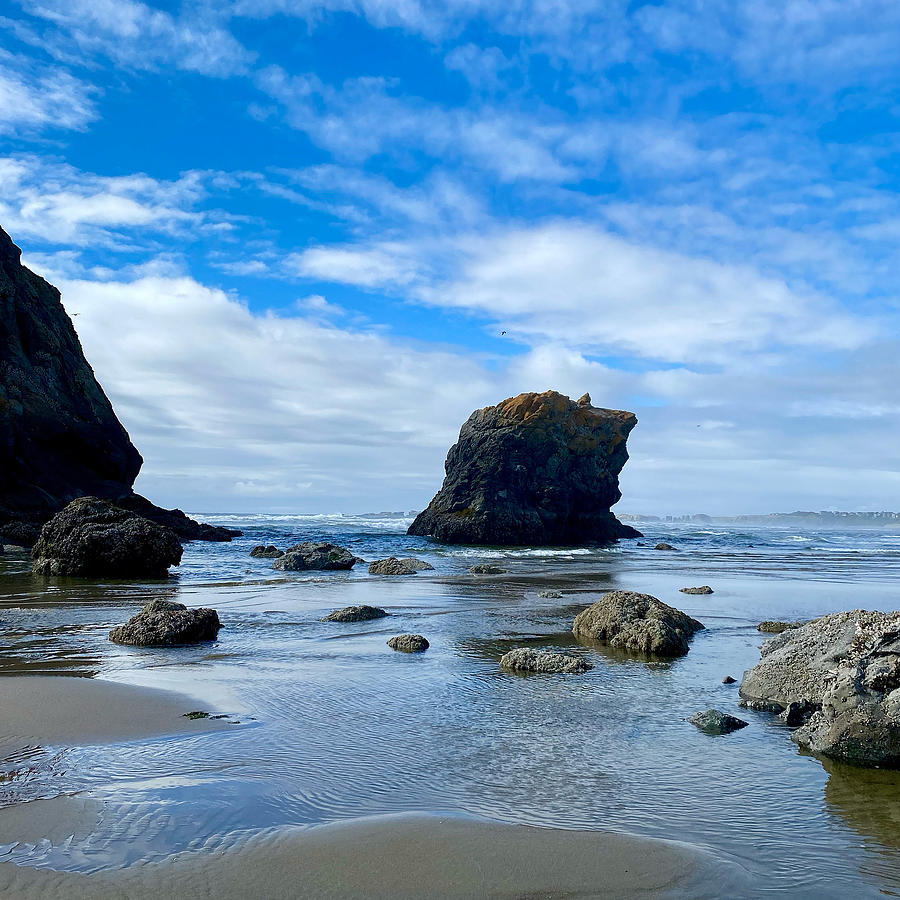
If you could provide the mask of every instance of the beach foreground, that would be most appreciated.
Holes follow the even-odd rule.
[[[803,620],[859,605],[894,610],[900,540],[894,532],[855,534],[647,527],[644,542],[601,548],[485,550],[410,540],[403,521],[340,518],[239,521],[246,535],[229,544],[188,545],[176,577],[143,583],[34,577],[26,555],[11,550],[0,561],[5,590],[0,602],[0,740],[4,749],[0,796],[0,895],[18,897],[260,896],[327,897],[787,896],[801,898],[877,897],[900,886],[900,773],[830,764],[797,751],[788,728],[770,713],[741,707],[735,679],[760,660],[762,620]],[[704,623],[685,655],[671,660],[642,657],[579,638],[572,630],[575,617],[609,590],[645,591]],[[216,641],[194,646],[136,647],[110,642],[109,631],[156,598],[217,609],[223,624]],[[304,537],[325,537],[366,559],[417,556],[435,567],[409,577],[372,576],[364,565],[349,572],[285,573],[249,553],[259,543],[288,547]],[[514,647],[570,654],[588,665],[579,674],[519,675],[500,665]],[[750,723],[731,735],[707,735],[688,720],[712,707]],[[366,604],[388,611],[375,621],[329,620],[335,609]],[[398,653],[389,642],[398,634],[425,634],[430,646],[422,653]],[[472,575],[472,564],[488,564],[505,574]],[[680,589],[707,583],[714,593],[690,596]],[[652,548],[665,539],[681,552],[662,554]],[[185,719],[194,710],[211,718]]]
[[[0,894],[19,897],[120,898],[190,897],[245,898],[363,898],[391,900],[432,896],[446,898],[656,898],[738,896],[743,883],[740,869],[720,862],[710,854],[685,845],[618,834],[498,824],[471,818],[412,814],[378,817],[309,828],[288,827],[253,837],[244,844],[222,852],[177,854],[164,861],[89,874],[56,872],[0,863]],[[85,827],[86,806],[78,802],[71,807],[64,801],[48,801],[54,817],[73,816],[72,826]]]
[[[209,730],[229,727],[221,720],[206,718],[190,719],[185,715],[197,709],[197,701],[176,692],[127,685],[91,678],[69,678],[49,676],[11,676],[0,679],[0,708],[3,712],[0,728],[0,758],[4,759],[30,746],[50,744],[67,746],[104,743],[160,735]]]

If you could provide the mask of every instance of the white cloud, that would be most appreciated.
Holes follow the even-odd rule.
[[[259,88],[283,105],[287,124],[308,134],[313,141],[344,159],[359,163],[379,153],[401,154],[409,150],[421,150],[445,163],[455,160],[479,166],[504,181],[527,179],[559,181],[575,176],[576,171],[559,160],[556,147],[569,136],[566,128],[544,120],[540,116],[519,114],[500,108],[444,108],[415,97],[395,96],[387,79],[369,77],[349,79],[338,88],[324,83],[314,74],[291,75],[276,65],[259,72],[256,81]]]
[[[251,312],[239,299],[184,276],[149,275],[128,280],[63,279],[60,284],[87,356],[146,461],[138,487],[155,500],[202,510],[354,510],[421,507],[440,485],[444,455],[471,410],[526,390],[558,389],[575,397],[588,390],[598,405],[636,410],[640,421],[629,442],[631,458],[623,477],[623,510],[749,512],[832,502],[851,507],[872,504],[895,485],[891,443],[878,438],[897,424],[897,405],[891,387],[900,376],[895,345],[858,352],[837,368],[809,357],[781,363],[781,369],[731,372],[706,365],[635,372],[594,360],[564,341],[539,343],[517,356],[490,359],[392,338],[381,324],[361,329],[331,325],[332,303],[320,296],[306,298],[300,315]],[[846,478],[847,416],[853,419],[854,478]]]
[[[33,155],[0,157],[0,224],[14,236],[33,237],[69,246],[95,245],[133,247],[133,241],[146,241],[149,233],[180,234],[188,227],[196,229],[215,222],[192,207],[206,194],[202,174],[189,172],[174,181],[160,181],[141,174],[113,177],[96,175],[80,171],[68,165]]]
[[[834,350],[857,348],[874,335],[874,324],[844,312],[836,303],[809,290],[796,289],[745,264],[727,264],[644,245],[585,224],[562,222],[448,239],[443,246],[422,242],[314,248],[293,258],[293,270],[302,276],[370,287],[387,285],[405,296],[433,306],[466,310],[492,320],[515,340],[528,344],[557,341],[564,345],[676,362],[734,363],[745,358],[763,362],[775,352],[798,347]]]
[[[286,271],[307,278],[354,285],[366,288],[405,285],[420,279],[419,262],[404,245],[385,243],[363,249],[347,247],[314,247],[287,257],[284,264]]]
[[[121,65],[137,69],[145,69],[170,64],[182,69],[214,76],[225,76],[245,71],[253,56],[241,46],[213,12],[214,7],[197,6],[197,14],[178,17],[137,0],[23,0],[23,7],[31,15],[52,25],[41,37],[43,48],[60,57],[71,59],[75,49],[87,55],[105,55]]]
[[[490,376],[472,359],[441,350],[416,349],[377,332],[334,328],[322,321],[323,303],[314,304],[310,316],[256,315],[231,296],[187,278],[148,277],[128,282],[63,281],[60,285],[67,309],[79,312],[75,322],[87,356],[146,461],[141,485],[152,497],[173,503],[229,506],[239,494],[272,493],[271,505],[291,509],[362,509],[401,495],[406,503],[420,502],[439,479],[443,455],[472,406],[494,399]]]
[[[93,97],[97,91],[61,69],[38,67],[28,60],[0,50],[0,134],[30,133],[47,128],[58,129],[84,130],[89,123],[98,117]]]

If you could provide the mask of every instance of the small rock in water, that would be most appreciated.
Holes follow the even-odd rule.
[[[714,593],[713,589],[707,585],[696,587],[689,587],[681,588],[679,592],[692,595],[706,595]]]
[[[740,729],[746,727],[749,723],[716,709],[710,709],[691,716],[688,721],[702,731],[709,734],[724,735]]]
[[[555,673],[574,674],[581,674],[594,667],[580,656],[530,648],[517,648],[506,653],[500,660],[501,667],[511,671],[529,672],[551,674]]]
[[[663,603],[650,595],[627,591],[611,591],[575,617],[572,628],[573,633],[578,637],[607,642],[611,646],[625,651],[663,656],[681,656],[689,651],[689,640],[694,633],[704,629],[703,624],[684,613]]]
[[[541,598],[548,599],[560,599],[564,596],[561,592],[554,590],[546,590],[538,592],[538,596]]]
[[[722,683],[728,685],[736,683],[736,679],[729,675],[722,678]]]
[[[424,571],[433,570],[434,566],[427,562],[414,557],[402,557],[399,561],[416,571]]]
[[[428,641],[424,636],[417,634],[400,634],[388,640],[387,644],[394,650],[407,653],[415,653],[422,652],[428,649],[430,645]]]
[[[272,566],[273,569],[288,571],[323,570],[350,570],[356,561],[356,557],[346,549],[327,542],[304,542],[287,549],[283,555],[275,560]]]
[[[653,549],[659,551],[677,551],[677,548],[665,542],[661,542],[655,545]]]
[[[371,574],[392,576],[403,575],[415,575],[418,569],[410,565],[404,560],[394,557],[378,560],[371,563],[368,568],[368,572]]]
[[[203,711],[192,711],[187,713],[183,714],[183,717],[193,720],[202,719],[209,719],[210,715],[209,712]]]
[[[779,634],[787,630],[794,629],[801,627],[804,623],[802,622],[776,621],[767,620],[757,625],[757,630],[764,633],[768,633]]]
[[[268,558],[275,559],[284,556],[284,552],[273,545],[257,545],[250,551],[250,556],[256,558]]]
[[[507,574],[509,570],[495,565],[487,564],[477,564],[470,567],[469,572],[470,574],[483,575],[492,575]]]
[[[145,605],[142,610],[123,625],[113,628],[109,633],[109,639],[116,643],[139,646],[167,646],[215,640],[221,625],[216,611],[208,608],[189,609],[180,603],[157,599]]]
[[[378,619],[389,615],[384,609],[366,605],[360,605],[358,606],[351,606],[334,611],[324,618],[323,621],[338,622],[357,622]]]

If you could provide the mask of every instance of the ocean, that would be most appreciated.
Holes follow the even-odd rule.
[[[75,748],[39,746],[4,761],[0,787],[3,805],[67,794],[102,804],[99,826],[83,834],[23,841],[0,848],[6,861],[84,872],[153,860],[184,850],[224,848],[285,824],[314,825],[376,814],[421,811],[473,814],[501,822],[618,831],[687,842],[744,868],[762,896],[856,897],[900,895],[900,772],[855,769],[802,754],[771,715],[738,708],[737,686],[721,684],[755,664],[765,638],[755,627],[763,619],[805,619],[842,609],[897,609],[900,568],[900,528],[838,530],[659,523],[640,525],[647,537],[605,549],[505,549],[450,547],[404,534],[410,519],[393,516],[255,516],[206,513],[197,517],[246,532],[230,544],[189,543],[179,570],[165,581],[143,583],[32,578],[23,552],[0,557],[0,674],[70,674],[175,689],[198,698],[196,708],[230,716],[229,730]],[[704,622],[686,658],[646,661],[575,641],[570,630],[574,615],[607,589],[647,592]],[[131,648],[110,644],[106,632],[157,595],[217,609],[224,626],[215,644],[168,649]],[[283,573],[248,553],[259,542],[285,547],[304,540],[332,540],[366,559],[414,555],[434,565],[434,571],[398,578],[370,577],[362,564],[349,573]],[[514,646],[555,647],[586,655],[595,667],[581,676],[516,676],[500,671],[498,658]],[[713,706],[748,720],[751,726],[721,738],[703,734],[686,722],[688,715]],[[391,616],[372,622],[341,624],[320,621],[332,609],[362,602],[384,607]],[[419,632],[432,643],[424,654],[395,654],[385,641],[400,632]],[[480,561],[502,565],[506,576],[471,576],[467,568]],[[679,587],[712,585],[712,596],[684,595]],[[654,551],[656,541],[672,542],[679,552]]]

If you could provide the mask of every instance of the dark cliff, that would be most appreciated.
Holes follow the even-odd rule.
[[[640,533],[618,521],[609,509],[621,498],[617,478],[627,459],[626,439],[638,420],[631,412],[594,408],[587,394],[576,403],[553,390],[542,393],[526,393],[473,413],[463,426],[457,443],[449,451],[445,465],[446,477],[441,490],[410,527],[409,534],[430,536],[449,543],[562,546],[589,543],[607,543],[622,537],[639,537]]]
[[[233,531],[198,524],[179,511],[162,510],[133,492],[132,487],[143,462],[86,360],[74,328],[56,288],[21,264],[21,252],[4,230],[0,229],[0,537],[15,543],[30,544],[36,539],[39,526],[77,497],[88,495],[112,500],[173,528],[183,539],[229,540]]]
[[[91,494],[108,498],[129,492],[143,462],[86,360],[72,324],[61,303],[59,291],[20,263],[20,250],[0,228],[0,520],[44,521],[74,497]]]

